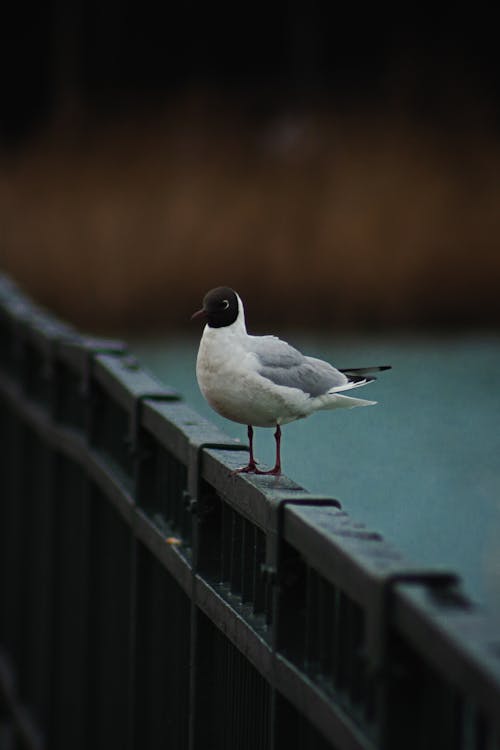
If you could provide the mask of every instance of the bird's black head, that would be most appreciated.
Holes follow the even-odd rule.
[[[209,327],[218,328],[228,326],[235,322],[238,316],[239,311],[237,294],[230,287],[218,287],[209,291],[205,296],[203,300],[203,308],[192,316],[193,318],[198,317],[204,317]]]

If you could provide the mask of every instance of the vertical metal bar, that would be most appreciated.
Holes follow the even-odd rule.
[[[325,679],[333,686],[332,673],[332,639],[334,610],[335,588],[321,577],[320,580],[318,621],[319,629],[318,645],[320,669],[324,679]]]
[[[176,516],[175,499],[176,490],[174,473],[173,468],[173,460],[166,450],[159,448],[160,458],[160,484],[161,492],[164,493],[166,510],[165,516],[170,525],[176,528],[178,523]]]
[[[241,594],[243,603],[249,602],[253,604],[255,599],[255,588],[254,590],[255,578],[256,530],[255,524],[243,518],[242,535],[242,589]]]
[[[37,437],[31,435],[31,470],[24,474],[30,476],[24,487],[23,507],[23,548],[24,572],[22,588],[23,600],[22,610],[23,614],[22,630],[24,634],[23,660],[20,664],[26,702],[30,707],[37,723],[41,726],[47,726],[49,714],[50,690],[52,610],[53,580],[52,553],[54,542],[54,488],[55,456],[52,450]]]
[[[5,561],[8,574],[6,578],[5,617],[5,630],[6,646],[15,664],[19,665],[23,652],[21,617],[22,570],[23,566],[22,558],[23,548],[22,540],[23,506],[22,502],[25,452],[27,445],[28,436],[27,429],[19,416],[13,415],[11,426],[12,431],[10,438],[11,462],[5,489],[6,499],[8,506],[8,532],[6,539]]]
[[[136,647],[137,615],[137,542],[133,535],[130,533],[129,545],[130,549],[129,614],[128,674],[128,714],[127,719],[128,723],[127,746],[127,750],[134,750],[135,725],[136,713],[135,693],[136,671]]]
[[[175,750],[184,750],[187,745],[189,701],[189,638],[190,602],[185,593],[162,567],[149,550],[138,543],[137,554],[136,623],[134,659],[135,663],[133,683],[135,710],[134,747],[138,750],[154,750],[165,747]]]
[[[318,588],[319,584],[318,579],[318,575],[314,569],[309,566],[307,567],[306,588],[306,606],[305,629],[304,640],[305,638],[305,656],[304,665],[306,672],[310,674],[314,673],[317,668],[318,656],[318,629],[319,625],[318,616],[319,597]]]
[[[50,747],[59,750],[69,747],[79,750],[87,747],[87,734],[89,721],[88,700],[89,663],[93,656],[88,650],[88,624],[91,613],[89,607],[89,587],[91,538],[89,505],[90,499],[90,484],[81,468],[63,457],[57,457],[54,505],[54,548],[52,558],[54,585],[52,628],[51,708],[48,735]]]
[[[264,533],[256,526],[253,534],[255,534],[254,549],[253,574],[253,589],[254,593],[253,602],[253,609],[254,613],[261,613],[265,611],[266,603],[266,585],[264,579],[262,567],[266,558],[266,538]]]
[[[130,552],[130,531],[108,500],[95,488],[92,497],[92,535],[94,546],[92,551],[91,586],[90,652],[93,657],[89,695],[90,712],[95,717],[88,745],[97,748],[113,746],[126,747],[128,724],[122,720],[129,712],[130,626],[130,582],[132,574]]]
[[[233,594],[240,594],[242,589],[242,534],[243,520],[241,515],[233,509],[232,513],[231,536],[230,569],[230,575],[229,579],[230,585],[230,589]]]
[[[336,690],[341,691],[347,688],[349,655],[347,650],[349,639],[350,616],[348,599],[342,591],[339,591],[337,596],[335,638],[334,646],[335,662],[334,682]]]
[[[364,618],[362,609],[358,604],[351,600],[349,604],[351,616],[351,624],[349,637],[350,641],[350,645],[349,650],[351,655],[350,662],[349,691],[350,699],[353,704],[359,704],[363,696],[364,673],[365,673],[362,648],[364,633]]]
[[[199,613],[196,604],[196,581],[195,576],[199,565],[200,541],[199,516],[196,512],[193,516],[192,537],[192,571],[190,600],[190,648],[189,671],[189,709],[188,732],[188,750],[195,750],[197,739],[197,734],[200,721],[200,705],[198,696],[199,692],[200,672],[203,668],[204,661],[201,640],[204,634],[199,625]],[[201,482],[199,461],[200,457],[199,449],[192,448],[189,453],[187,472],[187,492],[193,502],[198,502],[199,498]]]
[[[221,575],[220,580],[223,582],[229,582],[231,573],[231,539],[233,519],[232,520],[233,512],[229,505],[223,501],[221,503],[221,560]]]

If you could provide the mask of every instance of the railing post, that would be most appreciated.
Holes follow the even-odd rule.
[[[228,440],[227,442],[206,440],[202,435],[199,442],[192,438],[189,447],[187,491],[186,500],[193,515],[192,538],[192,578],[191,601],[191,624],[190,675],[190,707],[189,730],[189,750],[196,750],[200,719],[199,700],[198,691],[200,663],[199,654],[199,639],[196,577],[199,567],[200,546],[202,542],[202,532],[203,516],[206,511],[202,489],[201,465],[204,450],[212,449],[236,451],[247,450],[246,446],[234,443]]]

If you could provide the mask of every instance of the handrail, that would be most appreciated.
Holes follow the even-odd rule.
[[[175,392],[144,371],[121,342],[87,338],[31,303],[8,278],[0,278],[0,426],[4,449],[0,462],[0,647],[0,717],[28,747],[77,747],[274,748],[478,748],[500,747],[500,627],[463,595],[454,572],[412,565],[377,534],[354,522],[333,498],[311,495],[286,477],[279,479],[232,474],[246,449],[190,409]]]

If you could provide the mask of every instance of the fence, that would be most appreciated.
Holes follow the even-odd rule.
[[[453,573],[413,567],[376,534],[353,522],[334,499],[312,496],[286,478],[250,477],[230,473],[242,460],[241,447],[190,410],[176,394],[145,373],[118,342],[87,339],[33,305],[6,278],[0,281],[0,647],[0,748],[114,748],[352,750],[376,748],[493,750],[500,747],[500,630],[463,596]]]

